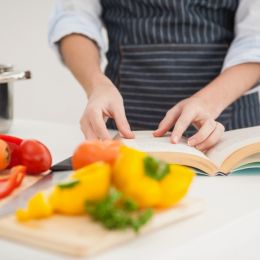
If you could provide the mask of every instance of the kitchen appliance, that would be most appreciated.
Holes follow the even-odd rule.
[[[32,78],[31,77],[31,72],[29,71],[15,71],[13,67],[14,66],[0,64],[0,133],[3,133],[8,131],[9,130],[12,123],[13,117],[13,82],[17,80],[28,79]]]

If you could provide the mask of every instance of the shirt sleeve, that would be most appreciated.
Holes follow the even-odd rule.
[[[105,42],[103,35],[102,30],[103,25],[100,17],[101,15],[102,8],[99,0],[55,0],[50,19],[49,23],[48,34],[48,40],[51,47],[59,54],[58,42],[64,37],[74,33],[78,33],[83,35],[91,39],[96,43],[100,50],[101,56],[103,59],[106,47]]]
[[[235,37],[229,49],[224,62],[223,69],[224,70],[232,66],[238,65],[244,63],[260,63],[260,0],[240,0],[238,8],[235,19]]]

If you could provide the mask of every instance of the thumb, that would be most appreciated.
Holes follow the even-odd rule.
[[[131,131],[130,126],[126,117],[125,111],[123,106],[119,106],[121,107],[116,107],[114,113],[114,118],[118,131],[122,134],[124,138],[130,138],[128,139],[134,138],[134,133]]]

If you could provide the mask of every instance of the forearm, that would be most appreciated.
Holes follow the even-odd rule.
[[[209,112],[213,117],[217,118],[222,111],[241,96],[258,82],[260,81],[260,64],[254,63],[246,63],[248,64],[243,64],[232,67],[226,70],[204,88],[195,94],[194,96],[202,99],[206,103],[209,108]]]
[[[96,44],[91,40],[84,36],[77,34],[73,34],[63,38],[60,43],[60,50],[66,65],[71,71],[75,77],[80,83],[83,87],[87,95],[90,95],[96,85],[98,85],[98,81],[102,74],[100,66],[100,59],[99,50]]]
[[[88,97],[88,100],[86,108],[80,121],[82,131],[87,139],[110,139],[111,137],[106,126],[106,120],[109,118],[113,118],[119,132],[126,138],[133,138],[133,134],[130,129],[125,113],[122,98],[120,94],[109,78],[106,77],[101,70],[100,65],[99,49],[93,41],[82,35],[73,34],[62,39],[60,43],[60,49],[65,63],[83,87]]]

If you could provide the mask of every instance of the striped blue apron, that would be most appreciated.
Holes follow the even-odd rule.
[[[106,74],[119,89],[123,97],[127,117],[133,130],[146,129],[156,129],[168,110],[180,101],[191,96],[210,82],[220,73],[228,48],[234,36],[234,17],[238,4],[238,0],[101,0],[103,9],[102,18],[108,32],[109,42],[109,49],[107,54],[108,64],[106,70]],[[227,130],[238,128],[260,125],[260,117],[258,92],[241,97],[227,108],[217,120],[223,124]],[[115,128],[114,122],[110,119],[107,123],[109,128]],[[191,134],[196,130],[190,128],[186,134]]]

